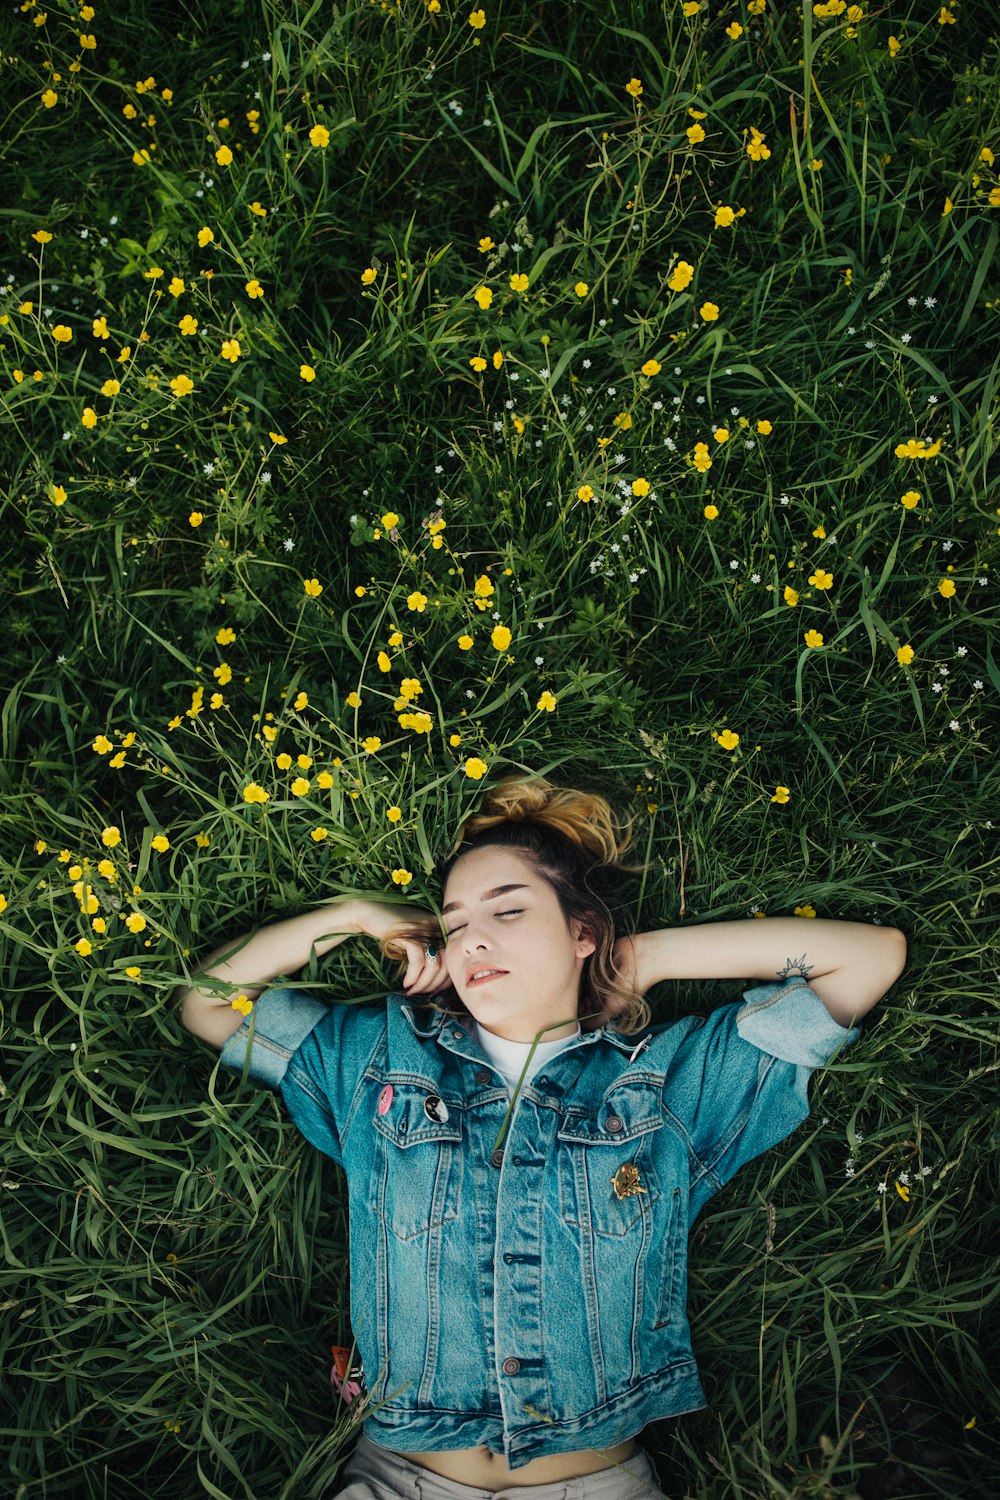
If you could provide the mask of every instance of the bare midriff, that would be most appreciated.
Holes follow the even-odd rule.
[[[603,1470],[628,1458],[637,1447],[634,1436],[613,1448],[591,1449],[539,1457],[512,1471],[502,1455],[493,1454],[483,1445],[475,1448],[421,1454],[405,1453],[400,1456],[438,1475],[470,1486],[496,1491],[514,1485],[546,1484],[579,1477]]]

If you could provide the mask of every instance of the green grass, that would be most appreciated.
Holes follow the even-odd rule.
[[[1000,1481],[997,1436],[997,698],[1000,40],[992,7],[909,5],[852,17],[595,1],[473,8],[266,3],[100,6],[89,21],[62,0],[3,21],[0,387],[5,618],[0,824],[3,1146],[0,1425],[16,1498],[320,1497],[353,1437],[330,1398],[329,1345],[348,1338],[346,1208],[339,1171],[302,1143],[270,1094],[239,1086],[178,1024],[173,987],[221,939],[352,889],[376,896],[433,904],[432,867],[486,783],[518,766],[599,789],[636,816],[637,853],[652,863],[633,893],[639,927],[794,913],[887,923],[907,932],[909,965],[855,1049],[813,1081],[811,1120],[716,1197],[693,1230],[690,1311],[709,1409],[646,1432],[667,1495],[702,1500],[993,1494]],[[308,976],[333,1001],[384,995],[390,976],[373,944],[350,943]],[[919,1441],[905,1437],[882,1377],[894,1364],[924,1377],[930,1411]],[[741,986],[711,981],[656,990],[657,1021],[737,997]],[[77,864],[107,928],[99,934],[72,888]],[[906,1471],[893,1491],[874,1469],[891,1452]],[[935,445],[930,457],[896,456],[912,438]],[[750,159],[751,126],[764,133],[769,158]]]

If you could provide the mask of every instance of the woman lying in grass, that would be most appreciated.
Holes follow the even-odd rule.
[[[467,819],[442,870],[442,915],[351,899],[273,925],[214,954],[183,997],[182,1023],[222,1052],[222,1062],[278,1089],[302,1135],[345,1169],[349,1196],[352,1324],[364,1377],[364,1431],[340,1481],[339,1500],[531,1494],[537,1500],[642,1500],[659,1492],[652,1463],[638,1441],[647,1423],[705,1406],[686,1318],[687,1236],[698,1211],[743,1165],[786,1138],[808,1116],[808,1077],[859,1034],[856,1024],[884,995],[905,967],[906,940],[899,930],[846,921],[746,920],[617,936],[610,906],[629,838],[604,798],[536,780],[510,779],[486,794],[481,812]],[[294,988],[267,986],[358,932],[406,963],[403,991],[373,1004],[327,1006]],[[644,993],[661,980],[749,977],[762,982],[710,1014],[652,1026]]]

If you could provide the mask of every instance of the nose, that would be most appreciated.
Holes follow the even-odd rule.
[[[489,944],[484,932],[474,930],[473,924],[470,920],[463,936],[462,950],[467,955],[483,950],[488,950]]]

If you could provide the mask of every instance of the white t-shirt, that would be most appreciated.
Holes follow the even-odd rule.
[[[509,1097],[512,1097],[526,1060],[533,1044],[505,1039],[486,1029],[477,1021],[475,1025],[477,1037],[484,1050],[503,1078]],[[539,1042],[535,1049],[523,1083],[528,1083],[543,1065],[581,1035],[581,1028],[578,1021],[574,1033],[548,1042]]]

